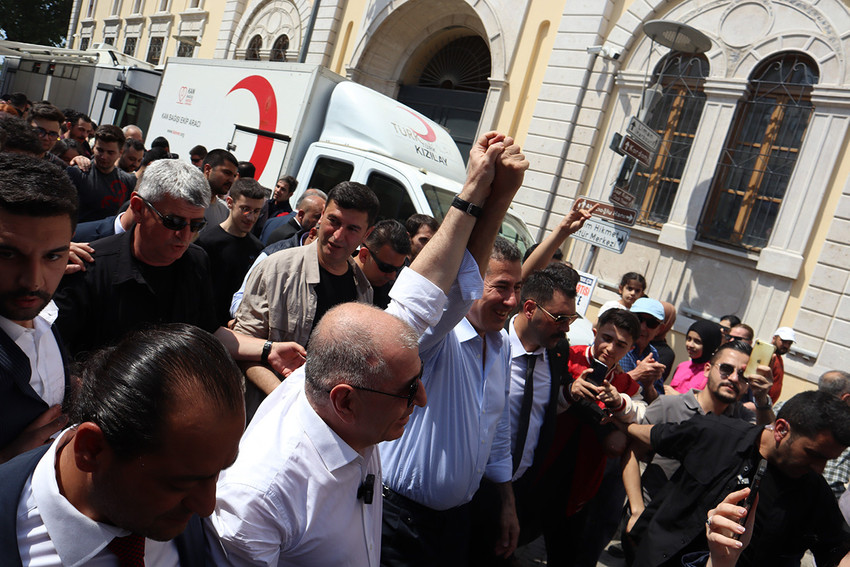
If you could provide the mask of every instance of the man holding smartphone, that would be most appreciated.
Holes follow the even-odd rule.
[[[706,514],[731,491],[751,486],[759,462],[763,457],[769,464],[760,485],[759,500],[750,545],[741,556],[739,564],[757,566],[798,564],[806,549],[811,550],[819,566],[850,566],[850,531],[840,512],[832,494],[821,474],[827,461],[836,457],[850,444],[850,408],[832,395],[823,392],[809,391],[796,395],[784,405],[773,425],[762,427],[722,416],[696,416],[681,424],[628,425],[628,433],[660,454],[678,459],[683,466],[645,510],[630,533],[639,540],[634,566],[680,566],[683,554],[707,549],[704,526]]]

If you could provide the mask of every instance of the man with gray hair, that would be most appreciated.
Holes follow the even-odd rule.
[[[846,448],[838,458],[828,461],[824,470],[823,475],[836,497],[840,498],[846,490],[848,481],[850,481],[850,448]],[[839,370],[830,370],[821,375],[818,381],[818,390],[831,394],[850,406],[850,373]]]
[[[190,323],[209,331],[216,330],[207,254],[192,242],[197,232],[205,225],[204,212],[211,195],[208,182],[197,168],[177,160],[158,160],[148,167],[138,188],[131,196],[130,207],[136,221],[134,229],[93,242],[95,260],[86,270],[65,278],[55,299],[60,311],[57,326],[70,351],[75,354],[111,343],[147,323]]]

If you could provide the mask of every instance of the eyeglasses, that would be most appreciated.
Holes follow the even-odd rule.
[[[41,127],[33,126],[33,130],[36,135],[43,138],[46,137],[57,140],[59,140],[59,132],[49,131]]]
[[[157,210],[148,200],[142,198],[143,203],[156,214],[166,229],[175,231],[179,231],[188,226],[191,232],[198,232],[206,225],[207,221],[204,219],[187,219],[173,215],[164,215]]]
[[[727,336],[730,342],[731,341],[736,341],[734,340],[742,341],[747,343],[751,343],[752,339],[745,337],[737,336],[729,334]]]
[[[639,313],[638,317],[640,321],[646,325],[648,329],[655,329],[662,323],[650,315],[640,314]]]
[[[197,164],[203,161],[203,158],[200,157],[190,156],[191,163],[196,164]]]
[[[749,383],[749,381],[744,375],[744,370],[740,369],[736,369],[734,365],[727,363],[720,363],[716,365],[720,374],[722,378],[727,378],[736,373],[737,373],[737,380],[741,383],[745,385]]]
[[[366,391],[383,395],[407,400],[407,408],[411,407],[414,403],[419,388],[419,384],[424,370],[424,365],[421,365],[420,369],[417,375],[413,378],[408,387],[408,391],[407,395],[400,395],[355,385],[351,385],[351,387],[357,390]]]
[[[398,272],[405,266],[395,266],[391,264],[381,261],[377,256],[370,248],[366,247],[370,255],[378,268],[381,272],[389,274]]]
[[[566,322],[571,324],[578,319],[582,317],[577,313],[570,315],[554,315],[544,308],[538,303],[534,302],[537,307],[553,320],[556,324],[560,324]]]

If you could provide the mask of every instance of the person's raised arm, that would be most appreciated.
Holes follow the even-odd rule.
[[[514,197],[520,186],[529,163],[519,147],[512,138],[506,137],[500,142],[490,141],[491,145],[495,143],[502,143],[505,147],[496,161],[495,173],[492,184],[492,190],[482,213],[469,239],[468,249],[476,261],[483,277],[487,269],[494,242],[504,217]]]
[[[529,256],[522,266],[522,277],[523,281],[534,272],[543,269],[548,266],[552,259],[556,250],[563,244],[570,235],[581,229],[586,221],[591,218],[592,214],[599,205],[595,204],[590,209],[578,209],[574,208],[569,211],[550,234],[544,238]]]
[[[476,224],[476,217],[455,207],[450,207],[445,216],[438,230],[414,260],[409,268],[424,276],[447,294],[457,276],[469,238]],[[496,170],[496,162],[505,147],[502,142],[504,136],[495,132],[488,132],[479,138],[471,150],[466,181],[458,197],[469,204],[487,209],[487,203]]]

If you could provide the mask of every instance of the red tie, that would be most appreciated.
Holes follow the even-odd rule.
[[[107,546],[110,551],[116,555],[119,561],[119,567],[144,567],[145,541],[145,537],[138,535],[132,534],[127,536],[114,538]]]

